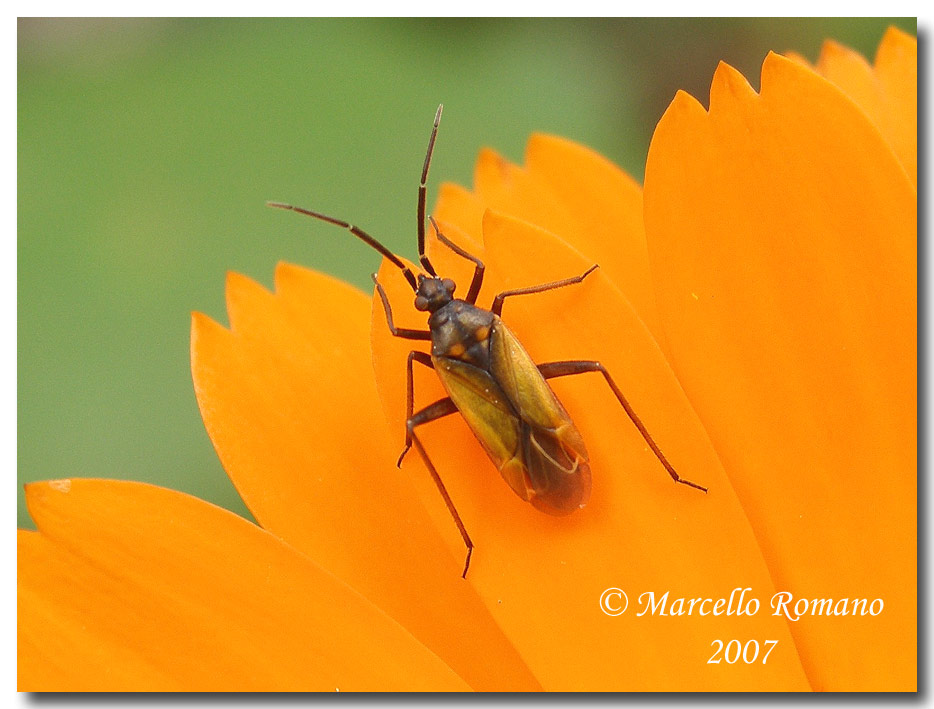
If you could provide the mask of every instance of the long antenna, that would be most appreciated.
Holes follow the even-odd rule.
[[[324,221],[349,230],[355,236],[376,250],[400,269],[413,290],[417,292],[418,288],[416,277],[408,266],[386,247],[362,230],[348,222],[300,207],[283,203],[270,201],[265,204],[270,207],[292,211]]]
[[[418,248],[419,260],[426,272],[433,276],[437,275],[425,252],[425,226],[426,204],[426,184],[431,159],[443,109],[443,104],[439,104],[435,117],[422,172],[418,194],[417,221]]]

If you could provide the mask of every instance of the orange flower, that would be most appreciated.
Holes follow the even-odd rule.
[[[645,190],[597,154],[560,138],[533,136],[522,168],[486,151],[479,158],[473,192],[445,185],[435,213],[444,233],[487,264],[481,305],[502,289],[578,275],[596,261],[602,267],[580,285],[507,302],[503,317],[537,360],[600,359],[613,375],[667,456],[684,475],[710,488],[708,496],[673,483],[598,376],[561,378],[553,385],[588,442],[595,484],[588,508],[562,519],[542,515],[510,492],[458,416],[425,426],[423,437],[477,547],[466,582],[459,577],[465,549],[418,456],[394,470],[404,431],[406,342],[388,334],[380,302],[320,273],[280,264],[273,293],[237,274],[227,280],[228,329],[197,313],[192,328],[192,364],[197,400],[220,459],[261,527],[179,493],[132,483],[78,480],[31,484],[26,495],[39,532],[19,532],[19,689],[739,690],[914,690],[916,686],[916,475],[915,126],[905,127],[916,61],[916,40],[891,30],[872,70],[827,48],[817,69],[771,54],[765,61],[759,95],[726,64],[714,75],[710,111],[679,93],[657,127],[648,157]],[[769,601],[779,591],[800,599],[883,599],[878,615],[775,615]],[[762,605],[752,614],[672,614],[676,599],[728,598],[735,587]],[[381,273],[400,327],[425,327],[397,270],[384,264]],[[757,641],[757,661],[708,663],[718,641]],[[430,256],[440,271],[466,285],[472,266],[431,239]],[[615,618],[600,611],[601,592],[612,586],[628,591],[630,608]],[[437,378],[416,368],[416,403],[444,396]],[[644,612],[647,592],[668,595],[668,616]],[[777,641],[764,662],[765,641]]]

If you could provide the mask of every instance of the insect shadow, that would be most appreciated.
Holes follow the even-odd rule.
[[[427,330],[395,327],[390,301],[374,273],[373,277],[392,336],[431,343],[431,354],[413,349],[407,357],[406,442],[397,462],[398,467],[413,445],[425,463],[461,535],[467,550],[462,577],[466,578],[474,545],[444,484],[416,432],[417,427],[459,412],[515,494],[538,509],[552,515],[565,515],[584,507],[590,498],[591,474],[587,450],[578,430],[546,380],[590,372],[599,372],[648,445],[675,482],[707,492],[706,488],[681,477],[670,464],[605,367],[599,361],[585,360],[561,361],[536,364],[500,317],[507,298],[538,293],[580,283],[599,266],[593,265],[582,274],[557,281],[500,292],[488,311],[475,305],[484,278],[484,263],[443,235],[432,217],[428,217],[440,242],[456,254],[474,264],[474,273],[465,298],[454,298],[455,282],[439,276],[425,252],[427,176],[444,105],[436,112],[418,189],[417,230],[418,259],[424,273],[415,273],[399,257],[361,229],[345,221],[290,204],[267,201],[268,206],[293,211],[342,227],[383,255],[399,269],[415,293],[414,308],[429,314]],[[413,365],[417,364],[435,370],[448,396],[414,412]]]

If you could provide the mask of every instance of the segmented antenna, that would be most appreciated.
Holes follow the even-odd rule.
[[[417,292],[418,288],[416,277],[408,266],[396,255],[378,241],[359,228],[345,221],[300,207],[284,203],[270,201],[265,204],[270,207],[292,211],[324,221],[349,230],[355,236],[376,250],[400,269],[413,290]]]
[[[426,183],[431,159],[444,105],[440,104],[436,112],[422,172],[418,194],[417,219],[418,248],[419,260],[426,272],[433,276],[437,275],[425,252]]]

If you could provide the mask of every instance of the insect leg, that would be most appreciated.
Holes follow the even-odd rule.
[[[414,444],[430,473],[461,535],[467,549],[467,553],[462,578],[466,578],[473,548],[473,544],[459,515],[437,471],[428,456],[420,440],[414,432],[416,427],[457,411],[453,403],[448,397],[432,404],[409,418],[407,422],[407,438]]]
[[[431,333],[426,331],[402,328],[395,328],[393,321],[391,307],[387,296],[382,286],[378,281],[377,274],[373,273],[371,277],[376,286],[380,298],[385,312],[389,329],[394,336],[406,339],[419,340],[431,340]]]
[[[412,409],[412,400],[411,395],[408,400],[408,413],[406,421],[406,441],[405,446],[397,461],[397,467],[401,467],[402,460],[412,445],[412,428],[434,421],[459,411],[449,397],[441,399],[413,414]]]
[[[663,465],[674,481],[700,490],[706,493],[707,488],[680,477],[666,458],[647,430],[606,369],[599,361],[564,361],[547,363],[538,365],[539,370],[544,378],[547,379],[596,371],[600,372],[604,377],[616,397],[653,452]]]
[[[418,252],[420,261],[424,269],[432,276],[436,276],[436,272],[425,253],[425,225],[426,203],[426,187],[428,172],[443,108],[442,103],[437,110],[422,172],[418,194],[417,218]]]
[[[439,240],[456,254],[474,263],[475,267],[475,271],[467,294],[465,298],[466,302],[471,304],[475,304],[482,284],[485,266],[479,259],[466,251],[443,235],[433,217],[429,218]]]
[[[595,264],[582,274],[582,275],[534,286],[505,291],[497,295],[494,299],[491,310],[496,315],[501,315],[504,300],[508,297],[517,295],[534,294],[562,287],[569,285],[581,283],[588,275],[598,268],[598,264]]]
[[[407,363],[407,386],[406,409],[406,421],[413,419],[414,403],[413,360],[433,369],[435,368],[429,354],[418,351],[411,351],[408,356]],[[450,403],[450,410],[446,410],[426,419],[421,423],[426,423],[454,412],[457,410],[449,398],[445,398],[419,412],[420,416],[427,415],[430,410],[445,402]],[[405,445],[397,461],[397,467],[401,467],[401,463],[411,447],[411,441],[407,427],[406,432]]]

